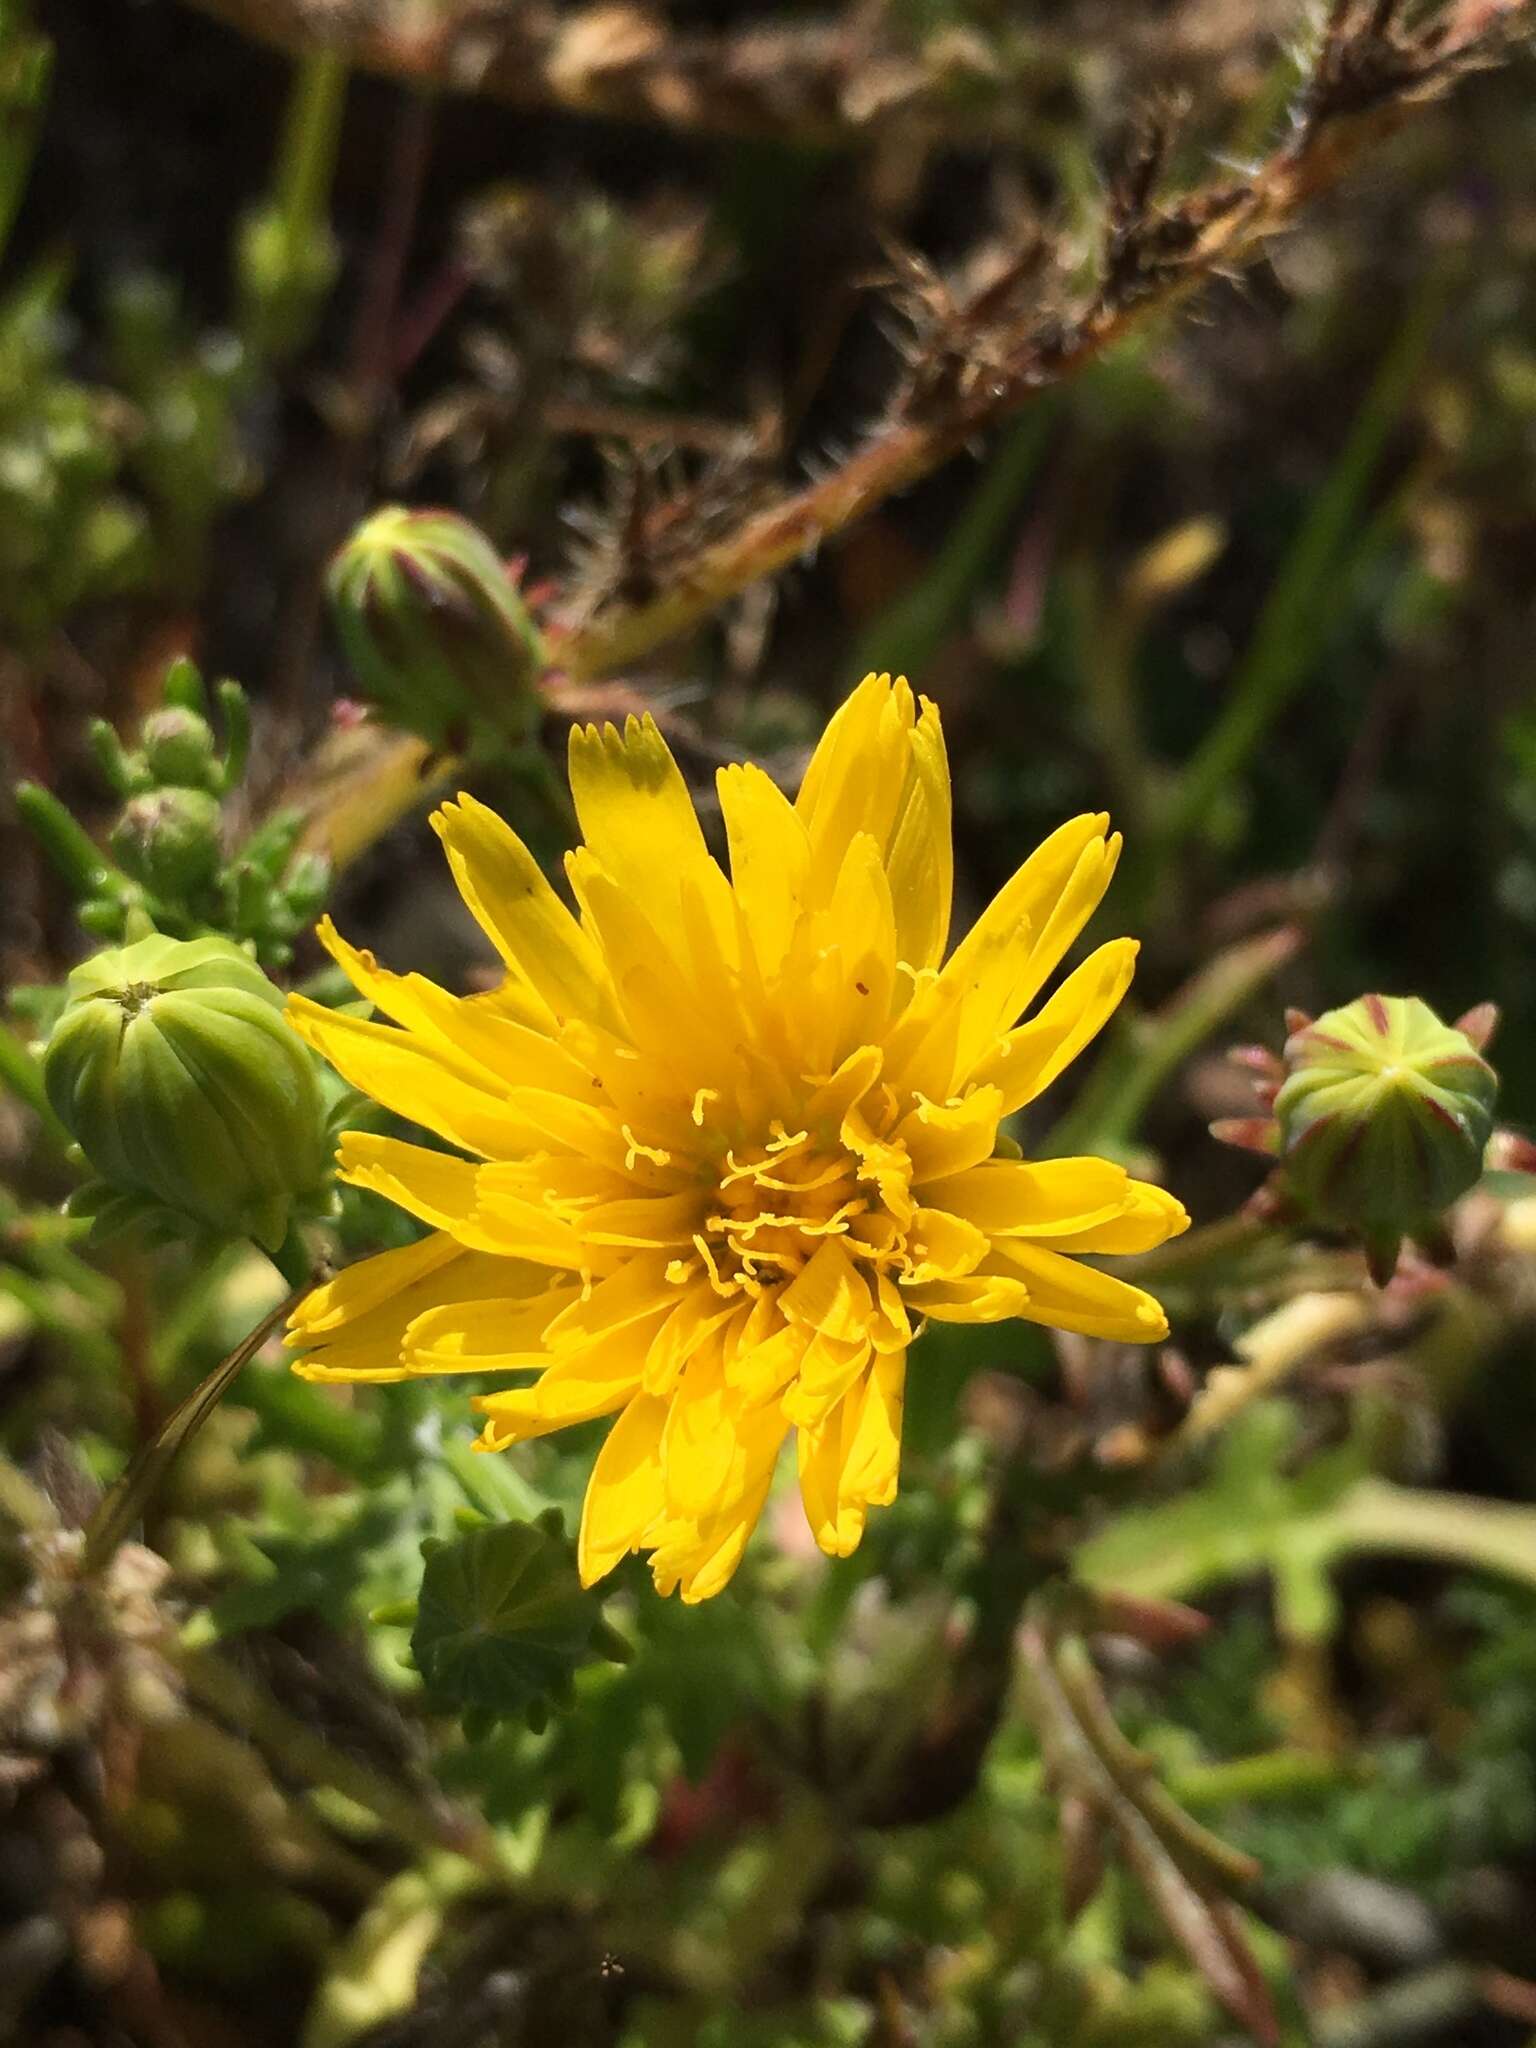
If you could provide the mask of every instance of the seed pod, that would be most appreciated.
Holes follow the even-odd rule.
[[[69,977],[68,999],[44,1054],[44,1080],[50,1104],[110,1191],[163,1207],[221,1238],[249,1236],[271,1251],[282,1243],[295,1202],[318,1193],[327,1169],[326,1119],[313,1058],[282,1017],[282,996],[247,955],[220,937],[180,942],[157,934],[86,960]]]
[[[111,849],[124,870],[163,900],[179,902],[208,885],[219,866],[221,817],[218,801],[204,789],[170,787],[130,798],[110,836]]]
[[[508,572],[485,535],[453,512],[388,507],[371,516],[341,548],[331,562],[326,583],[338,632],[364,692],[390,721],[441,746],[463,746],[477,730],[516,740],[525,736],[538,712],[534,683],[544,661],[539,635]]]
[[[1402,1236],[1432,1234],[1440,1214],[1479,1179],[1491,1127],[1498,1078],[1465,1031],[1444,1024],[1422,1000],[1370,995],[1294,1030],[1283,1053],[1287,1075],[1274,1103],[1287,1185],[1318,1221],[1353,1232],[1365,1240],[1375,1267],[1391,1271]]]

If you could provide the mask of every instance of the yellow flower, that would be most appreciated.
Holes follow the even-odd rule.
[[[357,987],[398,1029],[291,999],[291,1022],[352,1083],[472,1157],[357,1132],[342,1139],[341,1173],[433,1226],[421,1243],[360,1262],[311,1295],[292,1319],[298,1371],[317,1380],[391,1380],[432,1373],[502,1373],[513,1386],[476,1397],[490,1451],[596,1417],[616,1415],[590,1477],[580,1537],[580,1571],[591,1584],[633,1549],[649,1550],[657,1588],[700,1601],[728,1582],[763,1506],[783,1441],[794,1430],[804,1511],[823,1550],[845,1556],[859,1543],[868,1509],[895,1497],[906,1351],[926,1320],[984,1323],[1015,1316],[1108,1339],[1157,1341],[1167,1330],[1155,1300],[1074,1255],[1146,1251],[1188,1223],[1177,1200],[1096,1157],[1023,1162],[999,1136],[999,1121],[1037,1096],[1097,1033],[1128,987],[1136,944],[1116,939],[1087,957],[1027,1023],[1016,1022],[1063,959],[1106,889],[1120,847],[1099,815],[1062,825],[1017,872],[945,963],[952,883],[949,775],[937,712],[904,682],[869,676],[831,721],[793,805],[755,765],[718,774],[731,877],[710,857],[683,778],[651,720],[572,732],[569,776],[585,843],[567,857],[574,917],[509,826],[467,795],[433,817],[460,891],[508,970],[496,993],[459,999],[417,975],[390,975],[324,925],[321,937]]]

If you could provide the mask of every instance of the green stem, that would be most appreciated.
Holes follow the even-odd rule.
[[[915,676],[925,668],[990,566],[1021,499],[1038,474],[1055,420],[1056,406],[1043,400],[1023,416],[1003,441],[930,568],[912,590],[883,613],[862,635],[851,673],[898,667]]]
[[[235,1347],[168,1418],[153,1441],[133,1458],[99,1505],[86,1530],[80,1575],[88,1578],[106,1567],[130,1529],[142,1516],[147,1505],[184,1445],[200,1430],[234,1380],[296,1305],[308,1284],[308,1276]]]
[[[1536,1585],[1536,1508],[1527,1505],[1394,1485],[1386,1480],[1368,1479],[1360,1481],[1321,1522],[1325,1537],[1334,1553],[1382,1552],[1418,1555],[1505,1574]]]
[[[316,1281],[316,1262],[297,1226],[291,1227],[276,1251],[269,1251],[267,1255],[288,1287],[296,1292],[307,1291]]]
[[[1230,686],[1223,712],[1180,776],[1163,829],[1164,845],[1177,845],[1196,832],[1233,777],[1242,772],[1279,714],[1308,676],[1327,628],[1330,611],[1321,593],[1348,575],[1357,555],[1352,542],[1366,496],[1390,437],[1409,401],[1444,296],[1439,280],[1431,280],[1407,315],[1356,416],[1341,453],[1295,539],[1262,610],[1251,644]]]
[[[1062,583],[1083,691],[1092,718],[1093,738],[1113,793],[1115,809],[1133,844],[1141,841],[1154,791],[1153,773],[1142,735],[1134,685],[1135,657],[1144,614],[1123,600],[1107,600],[1101,581],[1090,562],[1079,561],[1064,568]]]
[[[1235,1805],[1291,1804],[1332,1794],[1342,1785],[1361,1782],[1369,1774],[1361,1761],[1318,1750],[1285,1748],[1244,1757],[1185,1766],[1168,1774],[1166,1782],[1170,1796],[1183,1808],[1191,1812],[1212,1811]]]
[[[52,44],[22,26],[30,11],[18,0],[0,0],[0,255],[4,251],[28,181],[44,111],[53,62]]]
[[[1059,1156],[1085,1149],[1123,1151],[1132,1143],[1144,1112],[1168,1078],[1298,950],[1302,936],[1296,927],[1286,926],[1230,947],[1194,977],[1162,1011],[1129,1027],[1082,1095],[1039,1148],[1045,1156]]]
[[[317,234],[327,232],[325,217],[334,176],[347,83],[347,68],[342,58],[327,50],[308,54],[300,61],[289,97],[280,147],[275,196],[290,248],[301,248]]]

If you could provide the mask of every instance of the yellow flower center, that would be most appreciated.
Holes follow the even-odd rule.
[[[761,1296],[792,1280],[830,1237],[843,1237],[848,1252],[878,1268],[905,1268],[905,1225],[913,1207],[907,1191],[911,1168],[904,1149],[871,1135],[869,1145],[857,1151],[830,1134],[777,1127],[768,1141],[727,1151],[698,1248],[718,1294]]]

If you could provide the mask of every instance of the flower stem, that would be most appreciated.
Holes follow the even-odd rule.
[[[1275,720],[1310,673],[1332,614],[1322,594],[1355,564],[1365,502],[1392,433],[1414,397],[1422,361],[1446,295],[1440,280],[1433,277],[1409,311],[1356,416],[1337,463],[1319,491],[1271,589],[1247,653],[1227,690],[1223,711],[1180,776],[1164,826],[1169,842],[1177,844],[1197,832],[1228,784],[1247,767]]]
[[[267,1255],[288,1287],[295,1291],[307,1289],[314,1281],[316,1274],[316,1261],[297,1227],[291,1227],[276,1251],[269,1251]]]
[[[319,50],[301,58],[288,103],[280,149],[276,197],[291,248],[300,249],[315,236],[326,232],[324,218],[334,173],[348,75],[346,62],[331,50]]]
[[[53,48],[46,38],[31,31],[28,7],[18,4],[0,4],[0,36],[5,46],[0,61],[0,252],[4,249],[24,193],[33,163],[37,138],[46,106],[53,63]]]
[[[236,1377],[295,1306],[308,1279],[308,1276],[250,1332],[173,1412],[154,1439],[135,1456],[101,1502],[86,1529],[81,1575],[88,1578],[105,1568],[155,1492],[180,1451],[200,1429]]]

